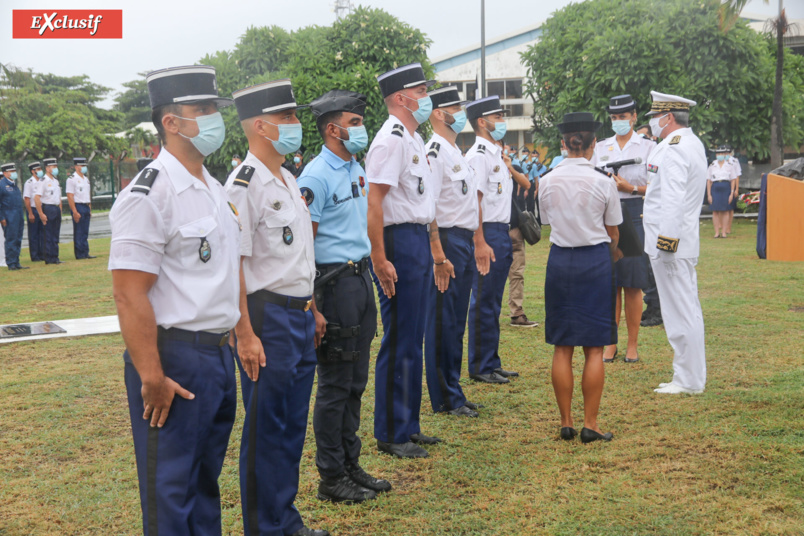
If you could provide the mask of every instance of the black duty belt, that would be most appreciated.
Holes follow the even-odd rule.
[[[221,333],[217,333],[202,331],[191,331],[178,328],[171,328],[167,329],[159,326],[157,332],[157,339],[158,343],[165,340],[172,340],[195,344],[222,347],[229,342],[230,332]]]
[[[312,299],[303,299],[286,296],[263,289],[257,291],[252,294],[258,300],[269,303],[282,306],[287,308],[301,310],[306,312],[311,308]]]

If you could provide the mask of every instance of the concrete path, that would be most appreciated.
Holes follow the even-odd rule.
[[[98,214],[93,214],[90,222],[89,239],[103,238],[107,238],[111,236],[110,224],[109,223],[108,213],[102,213]],[[59,243],[68,243],[73,241],[73,222],[70,216],[63,214],[62,218]],[[27,231],[27,221],[26,224],[26,229],[23,236],[22,248],[28,248]]]
[[[64,333],[7,338],[0,339],[0,345],[24,341],[69,337],[116,333],[120,331],[118,316],[111,316],[77,319],[68,319],[51,321],[67,331]]]

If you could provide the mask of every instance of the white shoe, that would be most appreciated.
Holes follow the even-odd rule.
[[[672,382],[667,382],[669,383],[661,383],[657,386],[660,388],[668,387],[668,386],[672,385]]]
[[[662,394],[699,394],[703,393],[703,389],[698,390],[688,389],[673,383],[667,385],[654,390],[654,392]]]

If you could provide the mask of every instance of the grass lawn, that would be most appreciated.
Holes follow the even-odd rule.
[[[509,327],[504,316],[501,353],[505,367],[523,374],[506,387],[464,383],[469,399],[486,405],[478,420],[433,416],[425,389],[421,429],[445,439],[426,460],[404,461],[378,454],[373,438],[373,375],[364,398],[363,465],[368,471],[391,480],[395,490],[364,506],[342,506],[320,503],[315,497],[317,481],[311,425],[304,451],[298,507],[308,525],[328,529],[336,535],[650,534],[665,535],[730,534],[804,534],[804,264],[758,261],[754,249],[756,223],[739,220],[732,239],[714,241],[711,223],[702,224],[702,251],[698,275],[705,320],[709,377],[705,394],[696,397],[657,395],[651,389],[670,378],[672,353],[662,328],[642,328],[639,364],[606,364],[607,378],[600,415],[601,429],[614,432],[614,442],[585,445],[557,440],[559,424],[549,373],[552,348],[544,344],[543,327],[528,330]],[[0,346],[0,535],[131,535],[141,533],[139,501],[123,376],[122,339],[117,335],[18,343]],[[3,272],[0,324],[115,314],[107,263],[109,240],[91,240],[96,260],[74,262],[63,244],[65,265],[33,264],[31,271]],[[237,462],[243,413],[241,405],[221,478],[224,534],[242,534]],[[527,249],[526,310],[530,318],[543,321],[543,285],[548,241]],[[574,410],[577,424],[583,422],[578,378]],[[577,351],[575,367],[579,379],[582,362]],[[626,340],[623,321],[619,338]]]

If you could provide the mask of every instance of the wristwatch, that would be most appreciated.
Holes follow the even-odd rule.
[[[634,195],[638,195],[638,186],[634,186],[632,191],[631,194]]]

